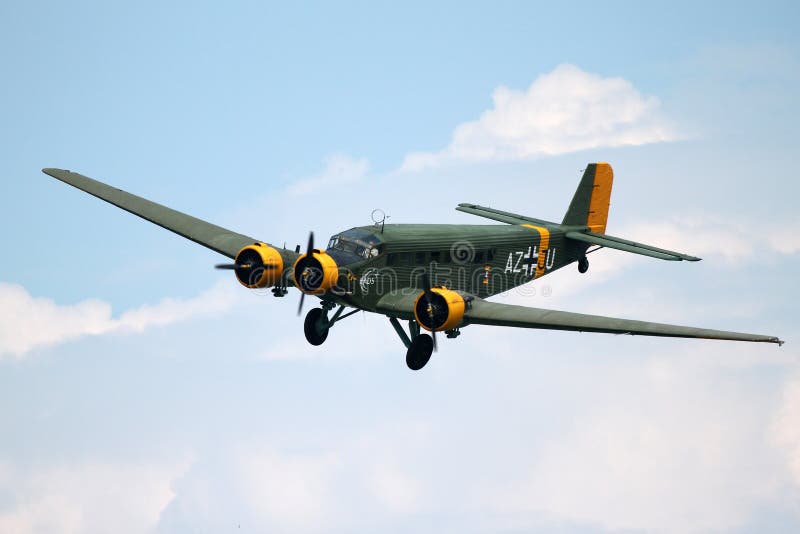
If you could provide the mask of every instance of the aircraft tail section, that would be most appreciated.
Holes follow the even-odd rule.
[[[564,218],[561,224],[573,226],[588,226],[591,232],[604,234],[606,229],[613,179],[613,171],[610,164],[602,162],[588,164]]]

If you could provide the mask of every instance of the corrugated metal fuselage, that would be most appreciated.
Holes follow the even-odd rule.
[[[383,227],[361,227],[350,230],[360,233],[368,231],[380,241],[379,254],[371,258],[340,266],[340,293],[335,299],[343,303],[365,309],[372,309],[381,297],[390,292],[406,290],[417,291],[423,286],[422,277],[427,272],[433,286],[442,286],[481,297],[486,297],[506,291],[539,278],[575,261],[584,254],[587,245],[564,239],[564,231],[556,224],[544,226],[492,225],[387,224]]]

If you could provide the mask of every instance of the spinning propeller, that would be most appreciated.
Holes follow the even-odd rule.
[[[437,351],[435,320],[435,316],[433,306],[433,293],[431,289],[430,279],[427,271],[423,273],[422,281],[423,281],[424,296],[426,300],[426,309],[429,317],[431,328],[431,332],[433,343],[433,350]]]
[[[304,265],[304,269],[300,280],[296,280],[297,284],[301,291],[301,295],[298,308],[297,315],[299,316],[301,315],[304,303],[305,291],[305,281],[304,277],[306,274],[307,267]],[[314,236],[313,231],[309,233],[309,238],[305,256],[303,259],[303,263],[307,263],[308,258],[313,258]]]
[[[250,263],[231,263],[227,264],[219,264],[215,265],[215,269],[227,270],[246,269],[256,269],[273,270],[278,267],[275,265],[269,265]]]

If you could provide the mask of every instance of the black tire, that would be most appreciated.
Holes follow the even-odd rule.
[[[419,334],[412,342],[407,352],[406,359],[407,366],[412,370],[417,371],[423,368],[429,361],[433,351],[433,341],[431,336],[427,334]]]
[[[304,331],[307,341],[312,345],[319,346],[328,338],[329,329],[327,326],[320,334],[318,326],[324,311],[320,308],[313,308],[307,314],[304,323]]]
[[[583,273],[582,274],[587,272],[589,268],[589,263],[588,259],[584,256],[584,257],[578,260],[578,269],[579,273]]]

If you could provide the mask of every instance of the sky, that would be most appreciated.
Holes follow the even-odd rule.
[[[527,2],[476,3],[56,2],[3,2],[0,7],[0,213],[4,254],[0,272],[0,533],[379,532],[798,532],[800,525],[800,331],[797,323],[800,183],[794,176],[800,89],[800,9],[792,2],[547,3]],[[212,269],[222,257],[41,174],[43,166],[70,169],[247,235],[287,247],[369,222],[372,209],[384,209],[392,223],[481,223],[453,207],[468,202],[560,221],[587,162],[609,161],[616,173],[607,233],[703,257],[700,263],[663,262],[610,250],[595,252],[585,276],[570,267],[496,298],[500,302],[780,336],[786,346],[470,327],[456,340],[445,340],[424,370],[414,373],[405,368],[404,348],[384,317],[359,313],[335,326],[324,345],[312,348],[304,339],[295,290],[283,299],[242,288],[229,273]]]

